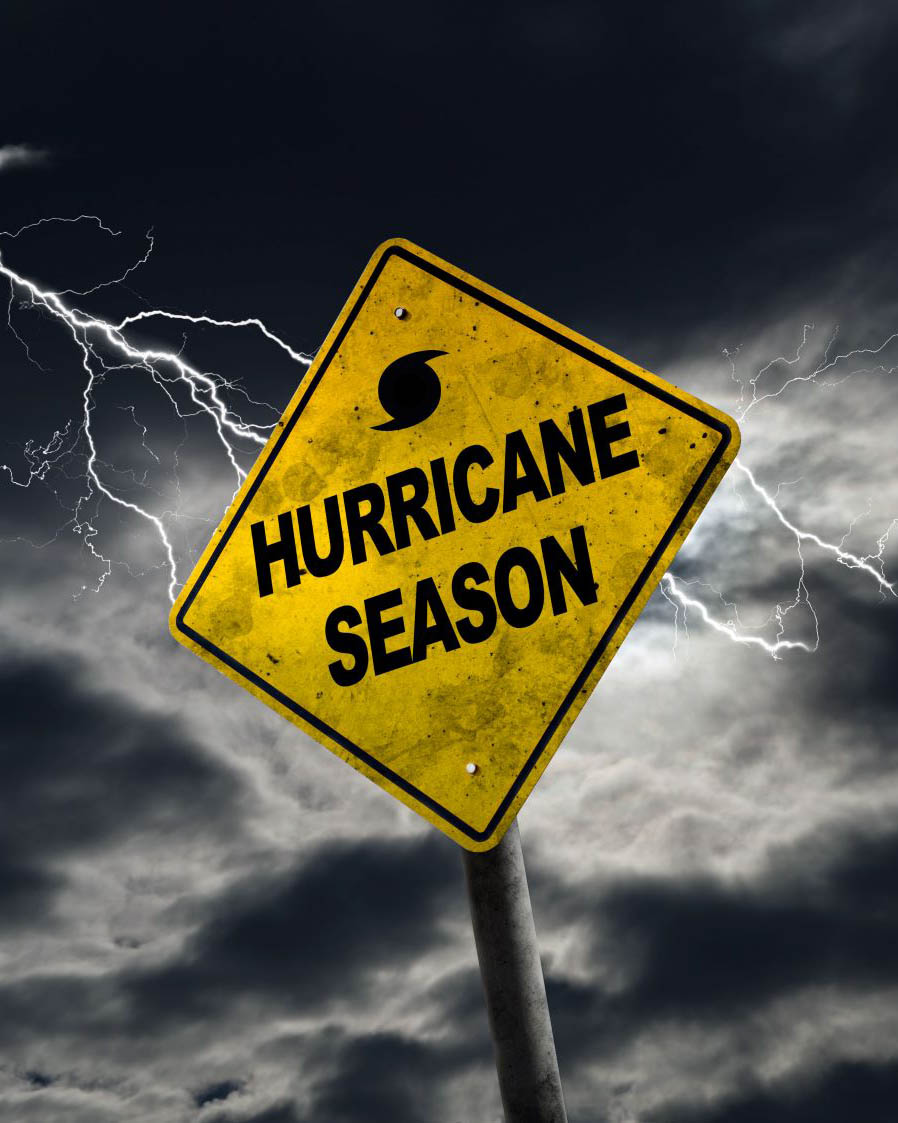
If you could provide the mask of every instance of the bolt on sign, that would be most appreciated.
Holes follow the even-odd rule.
[[[740,436],[733,420],[712,407],[403,239],[379,247],[172,609],[174,637],[469,850],[495,847],[538,779],[736,454]]]

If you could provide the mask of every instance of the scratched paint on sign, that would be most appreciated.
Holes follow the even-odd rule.
[[[725,414],[402,239],[380,246],[171,611],[175,637],[468,849],[494,847],[537,781],[736,453],[739,430]]]

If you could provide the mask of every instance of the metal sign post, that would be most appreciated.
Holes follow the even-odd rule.
[[[515,819],[496,848],[481,853],[462,850],[474,933],[494,1044],[499,1085],[507,1123],[566,1123],[566,1114],[518,827]]]
[[[518,831],[514,819],[737,453],[739,429],[728,415],[401,237],[379,246],[176,601],[169,621],[175,638],[457,842],[464,849],[473,925],[495,1045],[500,1086],[508,1123],[565,1123],[565,1112]]]

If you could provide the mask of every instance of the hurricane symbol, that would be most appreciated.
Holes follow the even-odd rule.
[[[378,430],[401,430],[420,423],[433,413],[440,401],[441,395],[441,384],[438,376],[428,364],[429,360],[447,353],[440,350],[422,350],[405,355],[391,362],[384,370],[379,379],[378,392],[380,403],[390,419],[371,428]]]

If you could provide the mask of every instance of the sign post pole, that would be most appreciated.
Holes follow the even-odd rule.
[[[482,852],[462,851],[474,934],[495,1051],[499,1085],[507,1123],[566,1123],[566,1114],[518,827],[515,819],[496,848]]]

